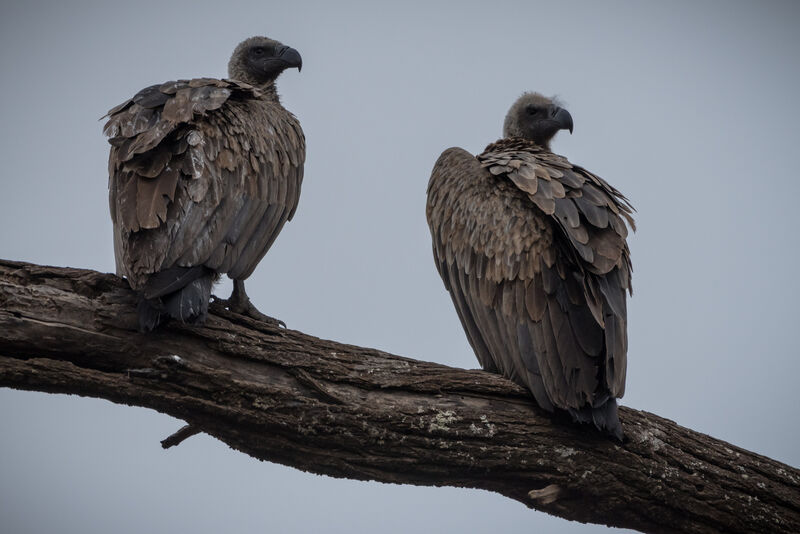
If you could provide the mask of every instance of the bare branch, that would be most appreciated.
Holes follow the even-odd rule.
[[[199,428],[189,425],[185,425],[177,431],[160,442],[163,448],[166,449],[178,445],[188,438],[202,432]]]
[[[187,421],[192,428],[209,434],[254,457],[332,476],[408,484],[480,488],[494,491],[532,507],[568,519],[632,528],[646,532],[800,532],[800,470],[685,428],[652,414],[623,407],[620,412],[627,439],[621,446],[588,430],[554,420],[536,408],[522,388],[487,372],[456,369],[320,339],[259,323],[216,307],[203,328],[174,325],[147,335],[137,333],[134,297],[125,282],[111,275],[86,270],[46,267],[0,259],[0,386],[99,397],[121,403],[152,408]],[[181,429],[174,440],[184,439]]]

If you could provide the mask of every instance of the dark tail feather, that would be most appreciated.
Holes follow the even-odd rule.
[[[145,287],[138,308],[139,323],[140,331],[151,331],[171,318],[190,324],[201,323],[207,318],[209,301],[214,280],[214,273],[206,268],[175,268],[153,276],[153,285],[149,280]],[[174,290],[166,294],[165,288]],[[147,298],[151,295],[160,295],[153,298]],[[186,285],[180,285],[182,281]]]
[[[163,306],[159,299],[148,300],[141,297],[137,307],[137,311],[139,322],[139,332],[148,332],[153,330],[169,318],[168,314],[165,313]]]
[[[193,281],[209,273],[209,270],[203,266],[195,266],[193,267],[173,267],[156,273],[149,277],[142,291],[142,296],[149,300],[173,293],[188,285]]]
[[[586,406],[579,409],[575,409],[571,408],[568,410],[574,421],[581,423],[593,423],[597,429],[614,437],[620,441],[623,441],[623,431],[618,416],[618,406],[615,398],[610,398],[606,402],[599,406],[594,407]]]
[[[204,322],[207,316],[209,302],[213,281],[211,276],[203,276],[193,281],[178,291],[163,298],[165,308],[170,317],[177,319],[185,323],[191,323]]]

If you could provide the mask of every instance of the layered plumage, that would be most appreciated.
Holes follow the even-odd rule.
[[[572,129],[572,117],[551,100],[535,93],[526,93],[512,107],[506,119],[503,139],[489,145],[477,158],[460,148],[448,148],[435,163],[428,189],[427,216],[433,240],[435,264],[454,303],[470,343],[484,369],[501,374],[529,388],[542,409],[565,409],[579,422],[589,422],[621,439],[616,400],[624,394],[627,350],[626,294],[631,288],[631,269],[626,222],[633,228],[632,207],[621,193],[597,176],[549,150],[549,142],[559,129]]]
[[[254,37],[239,44],[229,61],[229,79],[204,78],[172,81],[146,88],[109,112],[104,131],[112,145],[109,158],[109,191],[117,270],[140,295],[139,315],[141,329],[150,330],[171,316],[187,323],[205,320],[212,284],[224,272],[234,280],[234,293],[229,305],[236,311],[260,315],[250,304],[243,285],[298,206],[306,148],[303,132],[297,119],[280,104],[274,81],[285,68],[302,66],[298,52],[266,37]]]

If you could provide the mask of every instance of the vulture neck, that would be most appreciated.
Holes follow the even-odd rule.
[[[269,101],[279,102],[279,96],[277,92],[274,80],[261,85],[256,86],[261,92],[261,98]]]
[[[528,139],[528,141],[540,147],[546,151],[548,152],[552,152],[550,145],[552,138],[549,139],[541,141],[539,141],[532,139]]]
[[[550,145],[552,138],[547,140],[543,142],[539,142],[533,139],[527,137],[519,136],[509,136],[504,139],[512,140],[517,139],[530,144],[537,146],[548,152],[552,152]]]

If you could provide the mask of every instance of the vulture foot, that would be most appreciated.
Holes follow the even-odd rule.
[[[249,317],[255,320],[279,327],[286,328],[285,322],[261,313],[251,302],[244,288],[244,282],[240,280],[234,280],[234,289],[229,299],[219,299],[215,297],[217,302],[232,312]]]

